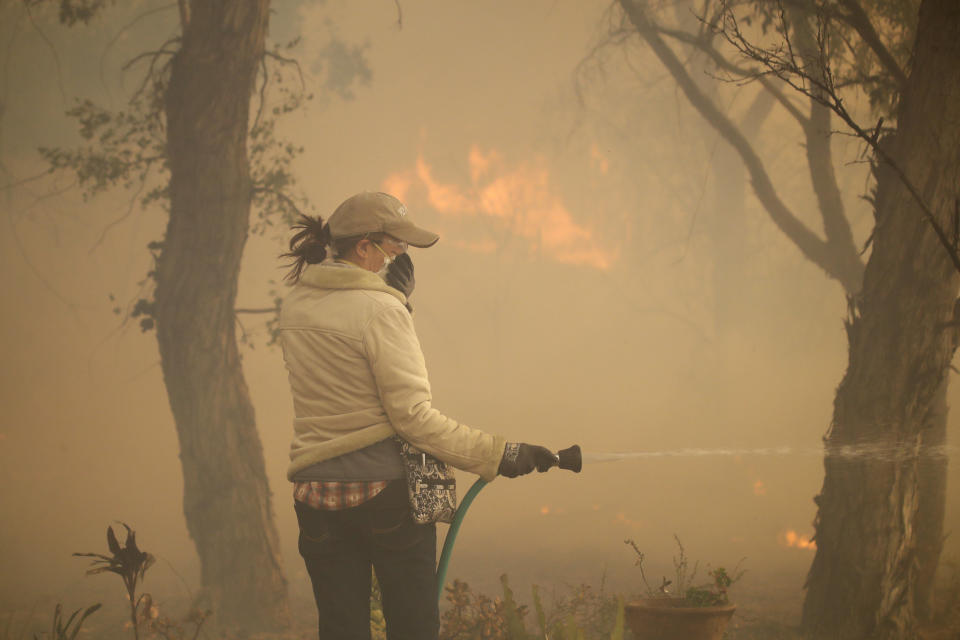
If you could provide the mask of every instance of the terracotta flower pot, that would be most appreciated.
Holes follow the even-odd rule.
[[[735,604],[707,607],[697,607],[687,606],[686,600],[677,598],[649,598],[631,602],[625,605],[625,612],[628,624],[636,640],[721,640],[724,631],[736,608]]]

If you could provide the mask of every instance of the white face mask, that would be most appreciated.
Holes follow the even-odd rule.
[[[395,258],[395,256],[391,256],[379,246],[379,244],[372,242],[373,246],[375,246],[384,256],[384,262],[381,268],[377,271],[377,275],[384,279],[385,279],[390,265]]]

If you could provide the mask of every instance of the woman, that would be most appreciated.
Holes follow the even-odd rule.
[[[312,582],[319,615],[320,639],[369,639],[371,565],[380,583],[388,639],[436,639],[439,626],[435,579],[436,525],[415,523],[411,517],[397,434],[418,449],[489,481],[497,475],[514,477],[556,465],[556,457],[543,447],[514,443],[459,423],[434,410],[423,355],[412,323],[407,297],[413,289],[413,269],[406,247],[428,248],[439,236],[412,224],[401,201],[385,193],[365,192],[345,200],[324,224],[321,219],[302,218],[285,256],[293,260],[288,278],[294,285],[281,306],[280,335],[294,403],[294,433],[288,477],[294,484],[295,507],[300,527],[299,548]]]

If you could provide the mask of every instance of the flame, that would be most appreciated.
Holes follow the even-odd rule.
[[[407,202],[414,188],[422,189],[428,204],[439,213],[450,218],[483,217],[494,219],[516,236],[525,239],[533,252],[539,252],[560,263],[587,266],[603,270],[610,268],[617,257],[616,253],[605,249],[598,245],[591,230],[578,224],[561,199],[551,191],[550,175],[542,160],[509,167],[497,150],[484,151],[474,144],[467,154],[470,182],[466,187],[442,182],[435,177],[433,168],[420,152],[413,169],[392,174],[383,181],[382,189]],[[492,240],[468,242],[453,242],[455,246],[479,253],[493,253],[499,246]],[[596,148],[598,170],[605,171],[609,164]]]
[[[767,490],[765,484],[762,480],[757,480],[753,485],[753,491],[754,495],[759,496],[766,496]]]
[[[382,186],[383,191],[392,195],[404,202],[407,202],[408,193],[413,184],[413,176],[402,173],[397,173],[389,176],[383,181]]]
[[[621,524],[626,525],[634,529],[639,529],[644,527],[643,522],[633,520],[626,516],[626,514],[622,512],[618,512],[614,520],[615,524]]]
[[[550,511],[550,510],[549,506],[542,506],[540,509],[540,514],[543,515],[549,515]]]
[[[788,548],[809,549],[816,549],[816,543],[810,537],[801,535],[791,529],[784,532],[780,535],[780,543]]]

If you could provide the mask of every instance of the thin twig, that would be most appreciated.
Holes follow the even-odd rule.
[[[155,58],[162,55],[174,55],[178,52],[167,50],[165,46],[177,40],[175,39],[170,39],[160,49],[153,51],[144,52],[129,60],[122,68],[123,72],[129,70],[129,68],[142,59],[149,57]]]
[[[24,3],[26,14],[32,26],[50,50],[55,64],[58,87],[65,105],[68,101],[66,91],[64,87],[62,70],[59,55],[53,43],[36,22],[31,12],[29,3]]]
[[[51,174],[51,170],[45,170],[40,173],[34,175],[2,186],[0,187],[0,191],[6,191],[43,178]]]
[[[147,71],[144,75],[142,80],[136,91],[132,94],[129,102],[133,103],[138,100],[145,90],[152,79],[156,77],[157,73],[155,70],[157,61],[161,56],[155,55],[151,60]],[[170,58],[166,62],[164,66],[159,73],[162,74],[171,64],[176,52],[173,52]],[[179,41],[181,38],[173,38],[165,42],[162,47],[165,51],[166,45]],[[160,117],[158,112],[155,117]]]
[[[91,247],[88,253],[93,253],[105,239],[111,229],[121,223],[132,215],[136,204],[145,186],[150,169],[148,164],[147,170],[142,177],[139,185],[128,205],[126,212],[116,219],[107,224],[102,231],[99,237]]]
[[[21,208],[21,212],[25,213],[46,200],[59,196],[72,190],[77,187],[78,181],[74,180],[63,186],[59,187],[54,185],[52,189],[40,195],[38,195],[27,205]],[[28,189],[24,190],[32,195],[34,193]]]
[[[151,15],[168,10],[176,6],[176,3],[169,4],[146,11],[138,15],[118,30],[117,32],[105,46],[101,54],[99,66],[99,70],[101,82],[106,90],[107,84],[105,77],[105,62],[107,54],[113,46],[120,38],[123,34],[141,20]]]
[[[233,311],[238,314],[254,314],[271,313],[276,312],[278,308],[276,307],[262,308],[237,308]]]
[[[22,258],[30,270],[45,288],[58,300],[67,307],[74,316],[78,323],[82,325],[82,321],[77,310],[77,305],[65,298],[46,278],[33,263],[29,257],[22,243],[11,215],[6,216],[8,221],[12,238],[16,247]]]
[[[301,90],[305,90],[306,86],[301,66],[298,60],[282,56],[276,52],[266,51],[265,50],[264,55],[272,58],[286,64],[292,64],[297,70],[301,86]]]
[[[730,61],[715,48],[707,42],[705,38],[695,37],[691,34],[683,31],[665,28],[657,25],[657,31],[663,35],[698,48],[709,55],[719,68],[745,79],[755,80],[777,100],[785,109],[792,116],[804,127],[809,123],[809,119],[778,89],[766,78],[760,70],[740,67]]]
[[[301,216],[305,215],[292,199],[287,195],[275,189],[261,186],[262,187],[254,187],[251,189],[251,193],[266,193],[272,195],[280,200],[294,211],[297,215]]]
[[[243,324],[240,320],[239,316],[235,316],[235,321],[236,325],[240,328],[241,334],[240,338],[240,342],[247,345],[249,338],[247,332]]]
[[[633,548],[638,557],[638,558],[635,564],[639,567],[642,581],[647,591],[648,595],[652,597],[656,595],[655,590],[650,585],[645,575],[643,564],[645,557],[643,553],[638,547],[636,543],[633,539],[627,539],[624,543]]]

